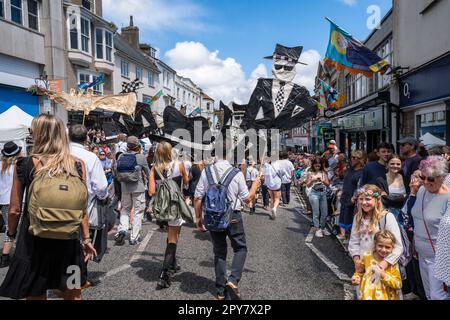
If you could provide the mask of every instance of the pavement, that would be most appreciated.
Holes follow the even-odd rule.
[[[311,217],[307,214],[304,200],[293,190],[291,206],[280,207],[276,221],[271,221],[268,213],[258,205],[255,215],[244,214],[244,224],[247,236],[248,254],[242,280],[239,286],[244,300],[354,300],[354,289],[349,282],[353,272],[353,262],[335,237],[315,238],[311,228]],[[113,233],[109,237],[109,250],[100,264],[92,262],[89,265],[89,278],[94,280],[94,286],[83,291],[83,298],[89,300],[213,300],[215,291],[213,254],[210,234],[198,232],[193,224],[183,227],[177,252],[178,262],[182,269],[172,280],[172,285],[169,289],[157,290],[157,281],[161,270],[167,234],[159,231],[157,226],[150,222],[145,222],[142,231],[142,242],[134,247],[127,243],[121,247],[114,246]],[[0,269],[0,282],[5,277],[7,269]],[[232,250],[229,246],[228,264],[231,265]]]

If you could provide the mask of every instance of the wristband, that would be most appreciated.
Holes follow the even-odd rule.
[[[84,239],[83,241],[83,245],[92,244],[92,240],[88,238],[89,239]]]

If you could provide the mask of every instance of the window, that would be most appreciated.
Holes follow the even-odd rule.
[[[154,75],[152,71],[150,69],[148,72],[148,85],[152,87],[154,87],[155,83],[154,85]]]
[[[377,53],[380,57],[388,62],[392,65],[393,63],[393,39],[389,38],[380,48]],[[381,89],[390,84],[391,80],[391,75],[385,75],[377,74],[378,82],[378,88],[376,89]]]
[[[3,18],[5,17],[4,8],[4,0],[0,0],[0,17],[4,17]]]
[[[98,78],[96,77],[98,76],[87,73],[79,73],[79,84],[89,83],[94,81]],[[98,95],[102,95],[103,93],[103,84],[101,84],[92,87],[94,94]]]
[[[154,48],[150,48],[150,56],[154,58],[156,58],[156,50]]]
[[[97,59],[104,59],[103,48],[103,29],[96,29],[96,55]]]
[[[105,37],[106,43],[105,41],[106,49],[106,59],[107,61],[112,62],[113,41],[113,37],[112,33],[105,30]]]
[[[70,32],[70,48],[73,49],[79,49],[78,44],[78,30],[77,26],[78,24],[77,22],[78,20],[76,15],[73,14],[69,16]]]
[[[29,0],[27,1],[28,7],[28,24],[29,28],[36,30],[38,30],[38,4],[36,0]]]
[[[354,101],[354,77],[350,74],[349,73],[346,77],[346,104],[348,105]]]
[[[177,88],[177,99],[180,99],[180,88]]]
[[[106,30],[102,29],[96,29],[96,58],[102,60],[104,59],[110,62],[112,62],[112,56],[113,38],[112,33]]]
[[[95,9],[94,8],[92,1],[93,0],[82,0],[82,6],[87,9],[91,11],[91,9]]]
[[[11,2],[11,20],[14,22],[22,25],[22,0],[10,0]]]
[[[81,47],[82,51],[87,52],[85,53],[90,53],[89,47],[90,41],[90,21],[83,18],[81,18]]]
[[[121,73],[122,77],[129,78],[129,66],[128,62],[122,60],[121,63]]]
[[[142,81],[142,68],[138,66],[136,66],[136,79],[139,79],[137,80]]]

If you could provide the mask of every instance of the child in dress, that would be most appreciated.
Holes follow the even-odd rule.
[[[384,259],[392,253],[396,240],[395,236],[388,230],[384,230],[377,232],[374,238],[375,242],[375,246],[373,252],[367,252],[363,257],[363,264],[365,269],[364,273],[360,273],[356,272],[352,279],[352,284],[360,286],[359,300],[401,300],[401,295],[402,281],[398,265],[399,264],[391,265],[384,270],[379,265]]]

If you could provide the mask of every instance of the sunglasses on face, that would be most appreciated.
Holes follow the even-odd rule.
[[[353,156],[350,158],[359,160],[362,158],[359,157]]]
[[[284,69],[286,71],[292,71],[294,68],[294,66],[280,65],[276,64],[275,66],[275,70],[279,70]]]
[[[423,181],[428,181],[429,183],[433,183],[437,180],[436,179],[435,177],[430,177],[420,176],[420,179]]]

